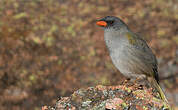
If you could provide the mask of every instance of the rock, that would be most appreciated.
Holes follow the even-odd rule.
[[[114,86],[105,86],[99,85],[95,87],[90,87],[86,89],[80,89],[74,92],[71,96],[67,97],[63,97],[59,99],[56,103],[55,107],[50,107],[44,106],[42,110],[129,110],[151,110],[149,109],[156,110],[166,110],[166,109],[169,105],[160,98],[159,93],[155,90],[149,87],[139,85],[131,82],[127,82],[120,85]]]

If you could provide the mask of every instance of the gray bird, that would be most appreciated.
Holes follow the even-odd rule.
[[[150,80],[151,84],[159,91],[161,98],[167,102],[167,100],[159,85],[159,78],[157,68],[157,61],[155,56],[152,51],[147,44],[145,40],[144,40],[139,36],[130,30],[128,26],[120,19],[116,17],[112,16],[108,16],[98,20],[96,24],[104,28],[104,39],[106,43],[111,58],[113,63],[116,67],[122,74],[128,78],[133,79],[146,79]]]

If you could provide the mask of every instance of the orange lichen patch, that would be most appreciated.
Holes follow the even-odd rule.
[[[108,88],[112,90],[124,88],[124,86],[123,85],[119,85],[117,86],[109,86]]]
[[[120,105],[124,102],[122,99],[118,98],[113,98],[115,99],[109,99],[107,103],[106,104],[105,108],[108,109],[118,109]]]
[[[150,96],[149,98],[151,97],[151,94],[150,94],[145,90],[137,90],[132,93],[137,97],[135,98],[141,99],[146,98],[144,97]],[[146,100],[151,100],[149,99],[147,98]]]
[[[99,85],[95,87],[99,90],[105,90],[106,88],[106,86]]]
[[[42,109],[43,110],[48,110],[48,107],[47,106],[43,106]]]
[[[144,110],[143,107],[142,107],[138,105],[136,105],[136,109],[139,110]]]

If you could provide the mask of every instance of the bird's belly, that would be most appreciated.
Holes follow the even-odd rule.
[[[137,61],[132,59],[134,59],[134,56],[133,56],[127,52],[122,50],[116,49],[111,52],[113,53],[110,53],[111,58],[113,63],[120,72],[125,76],[129,78],[136,77],[138,77],[142,71],[139,66],[139,62],[135,62]]]

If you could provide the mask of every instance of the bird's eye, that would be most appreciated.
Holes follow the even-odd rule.
[[[113,21],[108,21],[109,24],[113,24],[115,22]]]

